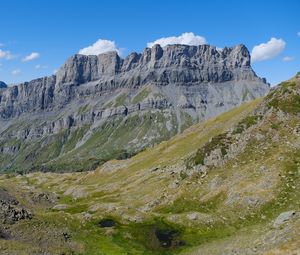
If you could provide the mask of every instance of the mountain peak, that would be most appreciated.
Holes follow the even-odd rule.
[[[58,84],[68,84],[73,83],[76,85],[91,81],[93,80],[100,79],[102,75],[112,75],[116,74],[119,70],[121,59],[115,50],[97,55],[88,55],[76,54],[70,57],[58,71],[56,75]]]
[[[179,44],[169,45],[162,47],[158,44],[150,48],[145,48],[141,54],[135,52],[131,53],[123,60],[116,51],[107,52],[97,55],[85,55],[77,54],[69,58],[57,73],[57,82],[60,84],[81,84],[99,79],[116,80],[116,75],[128,76],[128,78],[136,77],[135,80],[144,77],[144,80],[151,81],[157,83],[161,81],[165,82],[167,76],[172,76],[169,69],[180,69],[180,72],[190,73],[183,78],[183,82],[222,82],[237,79],[242,79],[243,71],[247,77],[253,79],[257,78],[250,65],[250,54],[246,46],[242,44],[232,47],[219,50],[215,47],[210,45],[206,45],[192,46]],[[168,77],[168,82],[178,82],[178,77]],[[126,74],[130,71],[131,77]],[[243,68],[249,69],[249,72],[244,70]],[[164,77],[160,76],[164,73]]]
[[[250,65],[250,56],[246,46],[240,45],[220,50],[210,45],[191,46],[178,44],[165,46],[155,45],[151,48],[145,48],[142,53],[133,52],[123,59],[115,52],[109,52],[97,55],[88,55],[76,54],[70,57],[55,75],[37,79],[4,89],[0,89],[0,128],[3,145],[0,149],[7,158],[30,153],[36,158],[42,158],[31,165],[31,160],[17,161],[28,165],[22,165],[22,169],[28,170],[42,167],[45,171],[60,168],[58,159],[68,158],[69,162],[68,167],[73,170],[82,170],[82,164],[77,164],[78,158],[86,164],[85,169],[92,169],[101,162],[109,159],[127,157],[155,143],[169,138],[195,123],[217,115],[250,100],[265,95],[269,90],[269,86],[255,74]],[[52,158],[39,157],[35,148],[41,151],[51,150],[51,139],[64,147],[54,153]],[[23,144],[35,144],[30,152],[24,151],[28,148],[11,145],[12,138]],[[10,166],[8,161],[2,161],[0,165],[0,171]],[[76,156],[72,156],[68,151],[76,149]],[[71,144],[73,132],[79,132]],[[67,134],[63,140],[58,134]],[[19,123],[20,119],[25,120],[20,127]],[[65,147],[65,139],[71,143]],[[137,134],[143,136],[135,140]],[[91,147],[85,152],[85,146]],[[97,134],[102,138],[98,141]]]

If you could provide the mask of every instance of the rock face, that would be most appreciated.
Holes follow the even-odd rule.
[[[293,209],[292,211],[287,211],[280,214],[275,220],[273,226],[274,228],[278,228],[285,223],[291,219],[296,213]]]
[[[127,157],[147,146],[169,138],[194,123],[211,117],[228,110],[246,101],[265,95],[269,91],[269,86],[264,79],[257,77],[250,65],[250,56],[246,47],[242,45],[220,50],[208,45],[195,46],[179,45],[170,45],[163,48],[157,45],[146,49],[141,54],[131,53],[124,59],[120,58],[116,52],[109,52],[95,56],[75,55],[68,59],[55,75],[34,80],[0,90],[0,152],[10,156],[0,164],[1,170],[12,170],[21,162],[32,162],[25,168],[34,169],[42,167],[49,171],[48,161],[58,158],[69,152],[76,153],[85,159],[90,158],[88,166],[92,168],[101,162],[114,157],[121,158]],[[98,151],[79,153],[80,149],[87,144],[96,143],[95,133],[99,142],[91,148],[98,148]],[[43,159],[35,147],[51,148],[51,153]],[[20,156],[26,146],[27,152]],[[38,164],[36,157],[41,158]]]
[[[2,81],[0,81],[0,89],[7,88],[6,82],[5,84],[3,81]]]
[[[32,217],[31,212],[19,205],[19,202],[13,197],[4,190],[0,188],[0,225],[1,223],[8,224],[12,224],[18,221],[25,219],[31,219]]]

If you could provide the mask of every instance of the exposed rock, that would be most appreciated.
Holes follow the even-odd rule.
[[[0,81],[0,89],[7,88],[7,84],[2,81]]]
[[[35,161],[34,165],[26,164],[26,170],[49,170],[56,169],[47,166],[48,161],[37,162],[37,150],[23,152],[20,144],[38,142],[42,144],[33,148],[49,148],[54,139],[54,134],[61,134],[64,130],[66,135],[59,138],[62,147],[67,142],[68,136],[77,132],[81,127],[90,127],[84,136],[78,138],[74,146],[78,148],[84,145],[93,134],[102,129],[108,124],[117,125],[116,117],[126,121],[129,117],[143,119],[149,113],[159,115],[158,122],[153,124],[160,129],[155,135],[149,130],[139,142],[131,140],[126,142],[120,150],[126,151],[129,143],[134,153],[143,149],[148,146],[170,137],[195,122],[209,118],[228,110],[244,102],[264,95],[269,91],[269,87],[265,80],[257,77],[250,65],[250,54],[245,46],[239,45],[221,50],[209,45],[192,46],[184,45],[170,45],[163,48],[156,44],[151,49],[146,48],[142,54],[132,53],[124,59],[120,58],[116,52],[109,52],[94,56],[88,56],[77,54],[69,58],[59,70],[56,75],[37,79],[6,88],[0,89],[0,127],[1,139],[0,152],[13,158],[18,154],[26,154],[26,162]],[[121,153],[115,149],[110,155],[95,155],[91,152],[84,158],[92,161],[90,168],[95,168],[103,158],[109,159]],[[15,166],[14,160],[0,163],[0,172]],[[66,152],[61,147],[61,152],[54,153],[53,159]],[[165,126],[166,132],[161,132],[159,125]],[[144,90],[146,86],[148,90],[147,94]],[[75,163],[74,168],[80,165]]]
[[[52,204],[56,202],[58,198],[59,197],[55,194],[47,192],[38,192],[33,194],[32,199],[35,203],[42,204]]]
[[[17,200],[6,191],[2,189],[0,189],[0,221],[5,224],[12,224],[18,221],[25,219],[31,219],[32,215],[30,211],[21,206]]]
[[[19,203],[16,199],[16,198],[9,194],[7,190],[2,188],[0,188],[0,201],[8,203],[13,205],[17,205]]]
[[[83,212],[78,215],[78,216],[81,220],[86,221],[87,221],[91,220],[93,216],[92,215],[92,214],[85,212]]]
[[[69,195],[73,197],[73,199],[77,199],[87,197],[88,195],[87,191],[83,188],[79,187],[72,187],[70,188],[64,192],[64,195]]]
[[[7,240],[11,237],[5,232],[1,229],[0,230],[0,241],[2,239]]]
[[[130,222],[141,223],[145,220],[143,216],[139,215],[135,215],[123,214],[122,216],[122,220],[124,220]]]
[[[53,207],[54,210],[58,210],[58,211],[67,209],[69,206],[70,205],[64,204],[58,204]]]
[[[11,87],[1,92],[0,97],[0,118],[8,119],[26,112],[41,111],[64,107],[68,102],[76,100],[83,96],[91,100],[95,97],[100,96],[103,91],[113,92],[120,87],[142,86],[150,83],[162,86],[174,84],[184,86],[177,91],[181,94],[176,95],[177,87],[173,93],[177,102],[172,104],[187,107],[191,105],[196,108],[200,107],[202,103],[209,104],[209,100],[214,100],[213,93],[216,100],[221,100],[222,104],[228,109],[228,103],[235,105],[240,103],[244,100],[238,94],[247,91],[251,94],[251,98],[264,95],[270,89],[263,79],[257,78],[250,65],[250,55],[245,46],[241,45],[231,48],[224,48],[221,52],[208,45],[195,46],[179,45],[170,45],[163,48],[157,45],[150,50],[146,49],[142,55],[133,53],[123,60],[114,52],[104,53],[97,56],[86,56],[77,54],[68,59],[55,76],[42,78]],[[211,84],[224,83],[219,93]],[[213,101],[212,105],[221,105],[217,101]],[[224,92],[233,93],[230,97]],[[89,86],[81,86],[87,82]],[[211,115],[214,110],[209,108]],[[137,65],[131,65],[133,60]],[[230,88],[236,92],[229,92]],[[78,88],[73,85],[80,85]],[[123,63],[126,67],[122,68]],[[93,83],[90,81],[98,81]],[[168,100],[172,100],[172,96]]]
[[[92,212],[103,211],[107,212],[108,213],[115,211],[119,208],[118,207],[116,203],[103,203],[99,204],[95,204],[89,207],[88,211]]]
[[[215,167],[219,166],[223,164],[223,158],[222,153],[220,148],[219,148],[210,152],[210,154],[206,157],[204,159],[204,165],[207,166],[211,166]]]
[[[199,213],[195,212],[193,213],[187,214],[187,219],[190,220],[198,220],[199,218]]]
[[[287,211],[280,214],[275,220],[273,226],[275,228],[277,228],[281,226],[292,218],[296,213],[296,211],[292,210],[291,211]]]
[[[255,136],[256,140],[260,141],[261,140],[265,138],[265,136],[259,133],[258,132]]]
[[[214,177],[210,182],[209,185],[210,190],[214,190],[221,186],[223,179],[219,176]]]

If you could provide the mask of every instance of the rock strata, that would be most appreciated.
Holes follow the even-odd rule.
[[[192,46],[184,45],[171,45],[164,47],[155,44],[152,48],[147,48],[141,53],[132,53],[123,59],[115,52],[109,52],[94,56],[76,54],[67,60],[54,76],[40,78],[9,87],[0,83],[0,153],[7,156],[0,162],[0,171],[17,168],[17,163],[29,162],[27,166],[22,165],[24,170],[51,170],[47,162],[48,157],[43,158],[36,149],[42,147],[45,152],[55,143],[59,148],[51,152],[52,160],[74,149],[79,149],[99,131],[102,138],[98,154],[91,148],[92,154],[79,156],[87,160],[86,169],[93,169],[101,162],[111,158],[125,158],[149,146],[169,138],[192,124],[219,114],[252,99],[265,95],[269,90],[269,86],[264,79],[258,77],[250,66],[250,55],[245,45],[238,45],[230,48],[226,47],[221,50],[209,45]],[[135,139],[134,133],[144,134],[140,139]],[[111,138],[116,130],[121,133]],[[78,164],[71,168],[77,171]],[[64,146],[69,141],[73,144]],[[126,134],[123,140],[119,137]],[[109,137],[110,143],[105,142]],[[39,164],[37,158],[42,160]]]

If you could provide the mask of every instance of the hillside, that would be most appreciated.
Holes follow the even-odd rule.
[[[270,92],[266,97],[249,102],[211,119],[193,126],[169,140],[147,149],[128,159],[108,161],[94,171],[78,173],[45,173],[37,172],[24,175],[7,174],[0,176],[0,201],[2,205],[0,212],[0,245],[2,254],[174,254],[298,254],[300,250],[299,232],[300,226],[300,185],[299,181],[300,153],[300,73],[295,78],[281,84]]]
[[[192,46],[184,45],[170,45],[163,48],[156,45],[151,48],[146,48],[141,54],[133,52],[123,59],[115,52],[108,52],[96,56],[92,55],[88,56],[77,54],[69,58],[56,74],[16,85],[7,87],[3,85],[0,89],[0,172],[10,172],[51,171],[55,172],[84,171],[94,169],[109,159],[124,159],[130,157],[136,153],[170,138],[192,125],[229,110],[243,103],[265,95],[269,90],[269,86],[264,79],[258,77],[252,69],[250,63],[250,55],[244,44],[221,50],[209,45]]]

